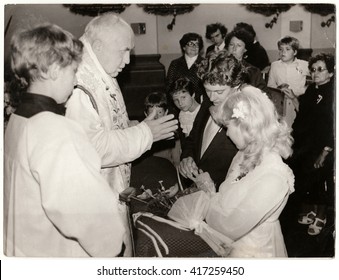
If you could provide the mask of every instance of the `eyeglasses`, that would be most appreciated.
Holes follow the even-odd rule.
[[[199,47],[199,43],[197,42],[193,42],[191,41],[187,43],[186,46],[191,47],[199,48],[197,47]]]
[[[316,68],[312,68],[309,70],[313,73],[317,72],[317,71],[321,73],[322,72],[326,70],[327,70],[327,69],[320,66]]]

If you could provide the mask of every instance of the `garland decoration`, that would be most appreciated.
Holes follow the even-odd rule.
[[[63,6],[69,9],[71,13],[78,14],[84,16],[89,16],[94,17],[107,12],[121,13],[131,4],[63,4]]]

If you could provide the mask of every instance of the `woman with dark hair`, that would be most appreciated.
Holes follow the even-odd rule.
[[[262,76],[260,69],[248,63],[244,58],[247,51],[250,50],[253,45],[253,36],[247,31],[243,29],[235,29],[228,34],[225,39],[226,49],[238,59],[247,68],[248,76],[247,82],[253,86],[258,88],[266,92],[267,92],[267,87],[265,82]]]
[[[313,81],[299,100],[299,110],[293,125],[293,136],[295,140],[293,147],[294,153],[290,164],[296,177],[296,188],[297,202],[301,204],[301,209],[298,221],[299,223],[308,225],[308,235],[318,235],[325,226],[327,219],[327,213],[329,209],[334,207],[334,175],[335,135],[334,126],[335,86],[334,79],[335,63],[333,55],[321,53],[309,59],[309,68]]]
[[[234,30],[241,29],[248,31],[251,35],[253,39],[253,43],[249,49],[247,49],[246,55],[244,58],[247,62],[254,66],[259,68],[261,70],[270,65],[269,59],[266,51],[260,43],[260,42],[256,40],[256,33],[252,25],[244,22],[240,22],[235,25]]]
[[[176,59],[171,62],[168,70],[166,82],[166,92],[169,94],[170,89],[172,88],[175,81],[180,78],[188,78],[192,82],[194,86],[195,98],[198,103],[201,103],[203,99],[206,94],[202,83],[200,79],[198,78],[197,73],[199,63],[202,61],[203,57],[200,55],[203,49],[203,42],[202,38],[199,34],[195,33],[185,33],[179,42],[181,50],[183,55],[179,58]]]

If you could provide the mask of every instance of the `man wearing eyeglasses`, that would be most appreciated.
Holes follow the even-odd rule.
[[[201,62],[203,58],[200,54],[203,49],[203,42],[202,38],[199,34],[195,33],[186,33],[179,41],[182,53],[182,56],[172,61],[168,69],[166,83],[166,92],[169,93],[174,84],[177,79],[186,77],[192,82],[194,86],[195,98],[198,103],[201,103],[204,98],[207,98],[204,87],[200,79],[198,78],[197,73],[199,63]]]
[[[227,33],[227,29],[223,24],[219,23],[213,23],[215,24],[210,24],[206,26],[206,33],[205,37],[213,43],[212,45],[207,48],[206,52],[206,56],[212,51],[218,52],[224,49],[225,47],[225,38]]]

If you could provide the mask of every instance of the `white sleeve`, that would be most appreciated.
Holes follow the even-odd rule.
[[[263,178],[255,182],[250,182],[254,184],[247,191],[247,193],[243,195],[228,196],[226,199],[220,192],[212,198],[206,221],[210,226],[233,240],[236,240],[249,232],[258,224],[267,218],[267,214],[269,213],[282,203],[289,190],[282,185],[284,183],[282,178],[273,174],[271,175],[266,174]],[[228,205],[235,205],[233,201],[238,199],[236,206],[231,207]]]
[[[33,175],[39,183],[41,196],[42,206],[48,218],[64,237],[77,240],[81,246],[90,256],[101,257],[111,257],[116,256],[120,253],[126,232],[118,210],[118,199],[100,173],[100,159],[84,133],[77,133],[80,128],[73,130],[61,129],[54,127],[50,134],[38,132],[34,134],[29,143],[42,143],[41,145],[31,144],[30,164]]]
[[[141,156],[143,153],[151,148],[153,141],[153,136],[150,129],[146,123],[142,122],[137,125],[124,129],[108,130],[104,125],[98,114],[94,108],[88,96],[80,90],[76,89],[67,103],[66,117],[74,120],[80,124],[84,129],[101,158],[103,167],[107,167],[119,165],[125,163],[130,162]]]

